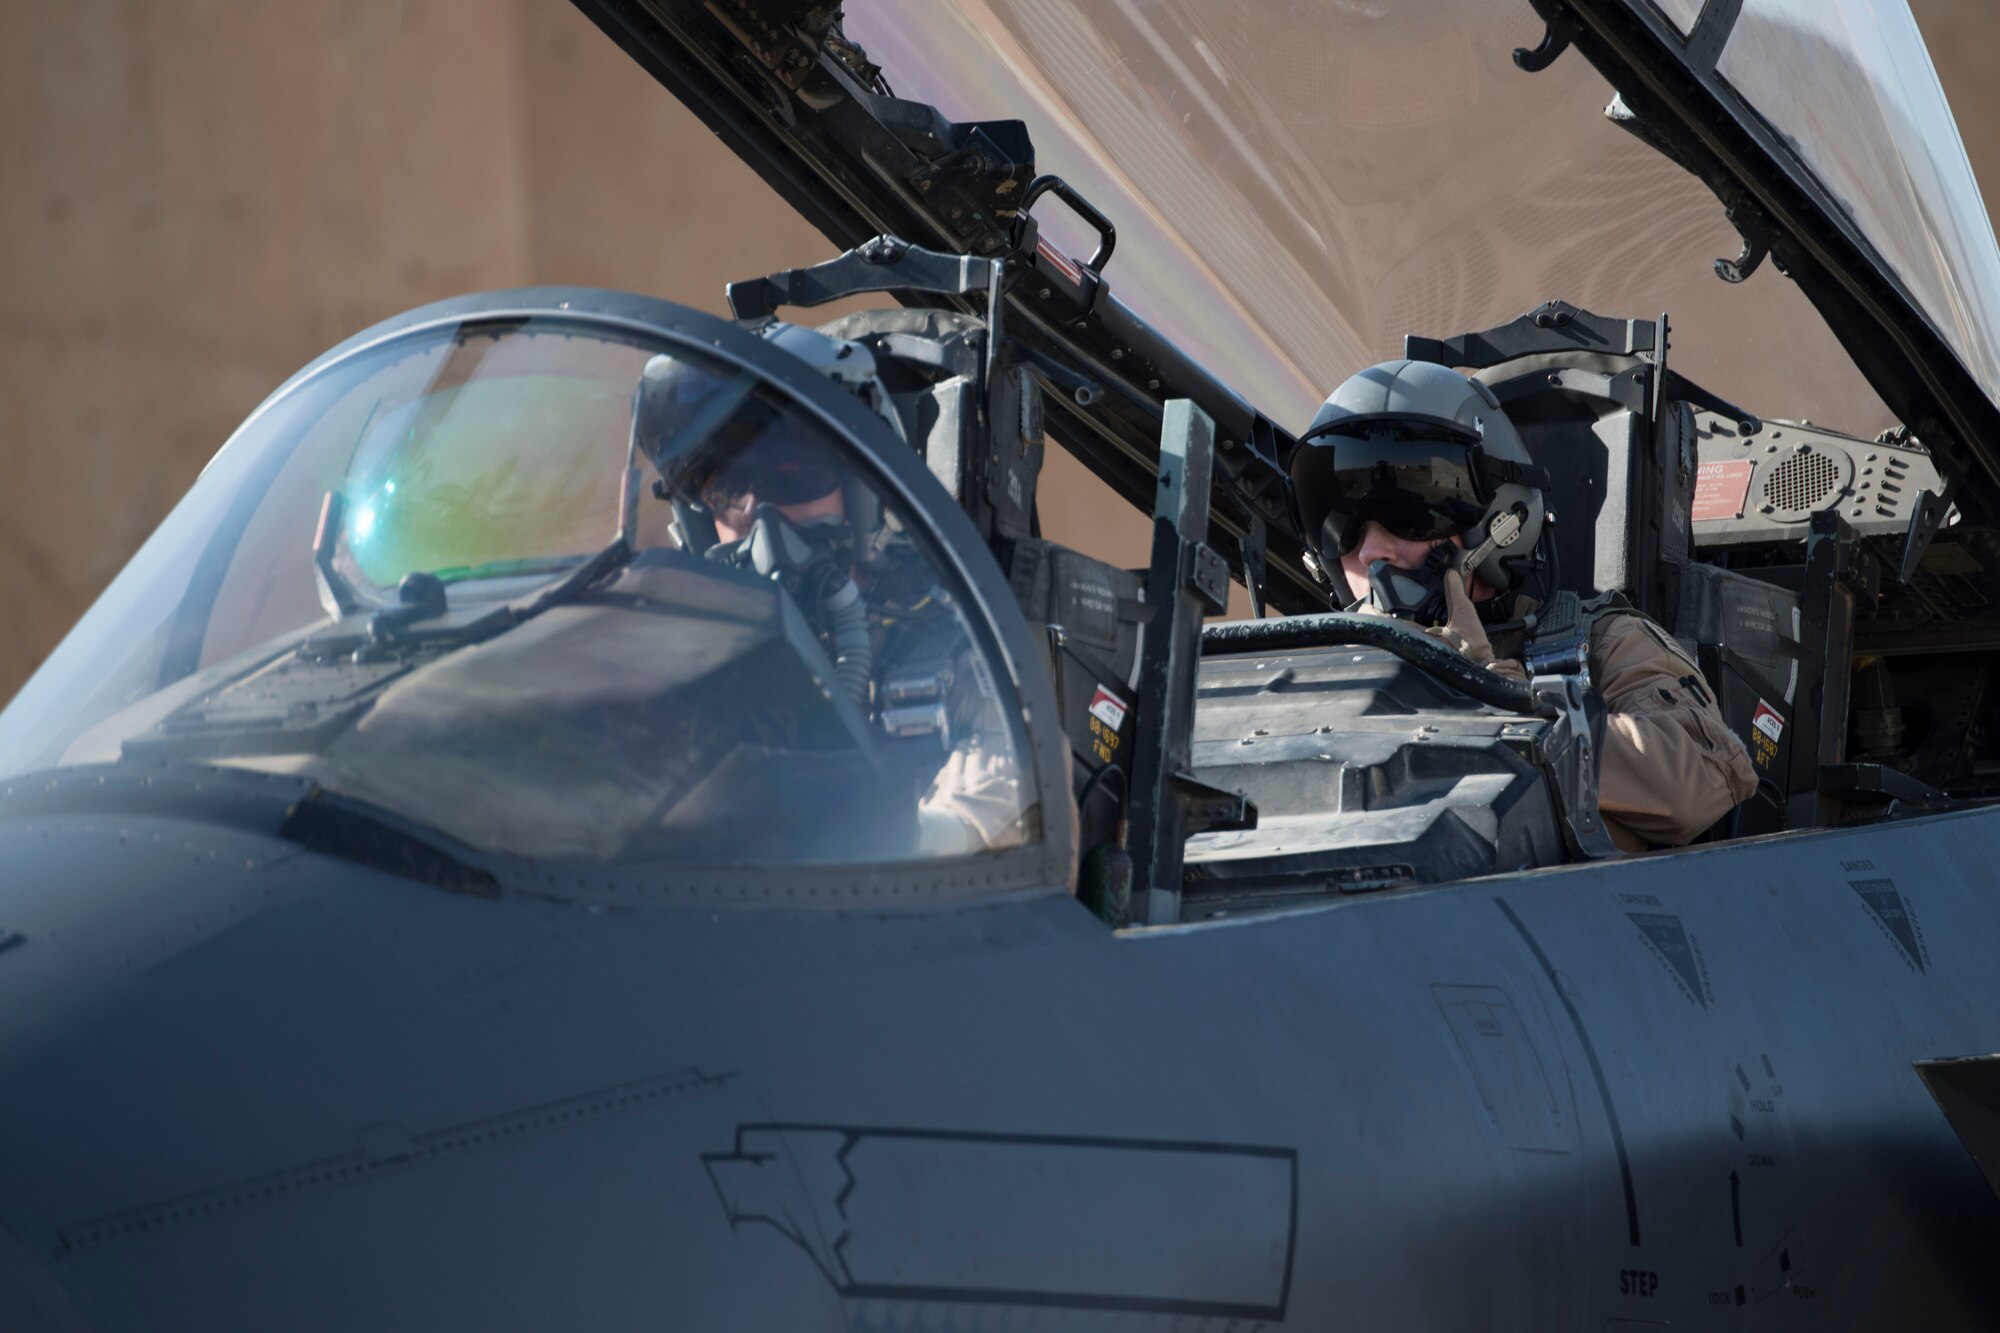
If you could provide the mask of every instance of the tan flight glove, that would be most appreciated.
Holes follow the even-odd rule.
[[[976,737],[971,744],[953,750],[919,807],[920,831],[926,851],[941,854],[981,851],[1007,845],[1018,833],[1016,826],[1022,812],[1020,781],[1010,752],[981,745]]]
[[[1526,680],[1526,673],[1521,664],[1510,659],[1496,659],[1494,651],[1467,590],[1464,576],[1455,568],[1447,568],[1441,576],[1448,609],[1447,624],[1427,628],[1425,632],[1449,645],[1473,662],[1511,679]]]

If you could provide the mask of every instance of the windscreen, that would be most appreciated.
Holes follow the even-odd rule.
[[[1040,831],[1017,699],[961,584],[858,446],[756,372],[619,325],[550,316],[434,325],[352,353],[307,376],[260,409],[0,719],[0,777],[64,766],[225,766],[306,777],[331,796],[415,823],[474,849],[549,860],[753,866],[889,864],[1012,848]]]
[[[1537,75],[1516,68],[1510,51],[1538,44],[1543,27],[1526,0],[881,0],[848,7],[848,26],[903,96],[935,103],[956,119],[1024,118],[1034,136],[1039,169],[1064,176],[1116,221],[1120,239],[1106,276],[1123,299],[1285,426],[1301,431],[1324,394],[1351,373],[1399,353],[1404,334],[1442,337],[1501,324],[1555,297],[1616,318],[1672,317],[1672,366],[1756,412],[1870,434],[1892,420],[1799,290],[1769,265],[1740,287],[1718,281],[1711,262],[1738,254],[1741,240],[1706,187],[1603,117],[1613,91],[1573,52]],[[1094,242],[1048,198],[1036,214],[1069,254],[1088,255]]]

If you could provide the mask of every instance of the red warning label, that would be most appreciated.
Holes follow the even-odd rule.
[[[1038,237],[1036,246],[1037,254],[1062,273],[1072,285],[1081,285],[1081,267],[1074,261],[1059,251],[1045,238]]]
[[[1696,522],[1734,519],[1742,516],[1754,465],[1748,460],[1719,461],[1698,464],[1691,518]]]

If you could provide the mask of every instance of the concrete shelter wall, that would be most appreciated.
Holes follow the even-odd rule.
[[[724,280],[824,258],[832,249],[564,0],[0,0],[0,478],[0,700],[9,697],[171,507],[234,426],[291,371],[348,334],[406,308],[465,291],[554,281],[627,288],[720,311]],[[2000,123],[1991,79],[2000,27],[1989,0],[1914,0],[1979,173],[2000,184]],[[1121,564],[1144,561],[1150,525],[1054,450],[1043,486],[1046,531]]]

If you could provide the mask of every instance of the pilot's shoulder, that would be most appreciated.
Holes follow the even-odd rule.
[[[1629,608],[1608,608],[1594,618],[1590,626],[1590,657],[1592,673],[1603,683],[1629,673],[1659,671],[1677,678],[1699,669],[1691,655],[1665,629],[1643,614]]]

